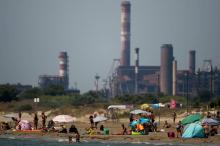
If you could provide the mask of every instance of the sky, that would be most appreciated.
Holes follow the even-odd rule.
[[[38,86],[38,76],[43,74],[54,75],[58,75],[58,56],[60,51],[67,51],[69,56],[69,69],[70,87],[78,87],[83,93],[94,88],[94,77],[96,73],[100,75],[100,87],[103,79],[107,78],[109,72],[114,59],[120,57],[120,6],[121,0],[0,0],[0,84],[7,83],[13,83],[30,84],[34,86]],[[131,64],[134,64],[134,48],[140,47],[140,65],[160,65],[160,44],[169,43],[173,44],[174,50],[174,55],[178,63],[178,69],[184,69],[188,68],[188,50],[196,50],[196,68],[202,67],[204,59],[212,59],[213,65],[220,66],[220,49],[219,45],[220,39],[220,0],[130,0],[131,4]]]

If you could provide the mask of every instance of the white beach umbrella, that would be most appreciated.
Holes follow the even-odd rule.
[[[206,118],[201,121],[201,122],[204,126],[204,124],[213,125],[220,125],[220,124],[217,120],[210,118]]]
[[[76,120],[76,118],[69,115],[59,115],[55,117],[54,116],[53,121],[56,122],[65,123],[72,122]]]
[[[109,119],[103,116],[98,116],[94,118],[93,121],[96,122],[100,122],[108,120]]]
[[[129,113],[133,114],[151,114],[151,113],[143,110],[137,109],[138,110],[134,110]]]

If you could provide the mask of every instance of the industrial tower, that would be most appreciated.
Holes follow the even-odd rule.
[[[120,65],[123,66],[130,66],[130,13],[131,5],[129,1],[122,1],[121,6],[121,52]]]

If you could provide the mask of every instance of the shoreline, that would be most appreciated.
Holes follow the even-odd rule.
[[[157,145],[160,144],[160,145],[164,144],[175,145],[175,144],[182,145],[200,145],[201,143],[206,144],[210,146],[220,145],[220,134],[215,136],[216,137],[202,138],[192,138],[188,139],[178,138],[174,138],[168,139],[170,138],[162,137],[158,136],[158,133],[151,133],[148,135],[81,135],[81,137],[80,141],[86,143],[90,142],[107,143],[122,143],[127,144],[125,143],[138,144],[153,144]],[[28,139],[32,140],[37,139],[52,141],[59,142],[65,142],[69,143],[68,138],[69,134],[51,133],[43,133],[45,132],[37,133],[30,133],[32,134],[26,133],[15,133],[11,131],[6,131],[8,132],[0,133],[0,140],[1,138],[12,139]]]

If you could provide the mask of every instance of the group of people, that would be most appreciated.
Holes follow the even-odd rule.
[[[149,119],[149,121],[147,122],[142,123],[138,123],[133,126],[132,127],[132,122],[135,121],[137,121],[138,120],[137,116],[136,118],[132,113],[130,116],[129,120],[130,120],[131,130],[130,132],[131,134],[136,132],[140,133],[144,135],[148,135],[150,131],[151,132],[157,132],[157,122],[155,121],[155,117],[153,111],[147,111],[151,113],[150,115],[142,114],[139,115],[140,118],[138,119],[140,120],[141,119]]]
[[[46,121],[47,117],[44,112],[41,113],[42,123],[42,129],[45,129],[46,127]],[[34,125],[34,129],[37,130],[38,128],[38,121],[39,121],[37,113],[36,114],[35,112],[33,121]],[[50,122],[50,124],[51,124],[51,123]]]
[[[206,122],[204,125],[202,125],[204,129],[204,133],[206,138],[210,137],[208,136],[213,136],[217,134],[218,134],[218,126],[214,125],[209,126]],[[220,120],[220,112],[218,111],[216,112],[218,113],[213,115],[209,112],[207,112],[207,118],[214,118],[218,120]]]

